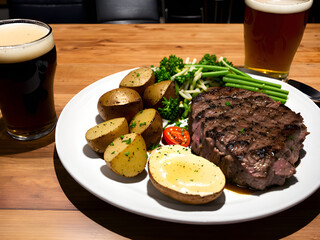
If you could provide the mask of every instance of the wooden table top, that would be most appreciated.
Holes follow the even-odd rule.
[[[18,142],[11,139],[5,131],[3,120],[0,117],[0,239],[107,239],[207,239],[211,238],[228,239],[320,239],[320,190],[298,205],[275,215],[258,220],[235,224],[202,226],[173,223],[146,218],[119,209],[99,199],[80,186],[63,167],[55,148],[54,132],[42,139],[29,142]],[[244,65],[243,24],[172,24],[138,25],[114,25],[100,24],[90,25],[56,24],[52,26],[58,54],[58,64],[55,80],[55,95],[56,109],[58,116],[71,98],[88,85],[108,75],[138,66],[158,65],[162,57],[174,54],[185,59],[186,57],[199,58],[207,53],[228,57],[235,65]],[[308,24],[304,36],[291,68],[290,77],[308,84],[320,90],[320,24]]]

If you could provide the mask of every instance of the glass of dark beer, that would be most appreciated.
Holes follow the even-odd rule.
[[[312,6],[313,0],[245,0],[246,6],[245,12],[244,27],[245,55],[245,67],[265,73],[273,77],[286,81],[288,76],[291,64],[301,41],[307,22],[309,10]]]
[[[55,127],[57,119],[54,105],[53,84],[57,61],[56,50],[51,27],[44,23],[38,21],[26,19],[9,19],[0,21],[0,109],[9,134],[14,138],[20,140],[30,140],[37,139],[46,135],[52,131]]]

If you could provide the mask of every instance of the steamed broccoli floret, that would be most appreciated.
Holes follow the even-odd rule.
[[[179,76],[174,78],[175,83],[177,83],[179,87],[183,85],[184,82],[188,81],[192,81],[194,78],[194,74],[196,70],[193,71],[189,72],[188,72],[184,75]]]
[[[180,115],[179,100],[178,98],[172,98],[170,97],[168,101],[164,96],[164,101],[162,101],[163,104],[163,108],[158,108],[158,110],[162,118],[172,121],[176,120]]]
[[[211,55],[207,53],[208,54],[205,54],[199,62],[199,64],[206,65],[211,65],[224,66],[226,65],[221,62],[222,61],[217,60],[217,59],[216,55],[213,54]],[[223,58],[225,62],[226,63],[231,66],[233,66],[232,62],[230,62],[225,58]]]
[[[171,77],[170,73],[169,73],[165,67],[161,66],[159,68],[154,71],[155,78],[157,82],[160,82],[165,80],[169,80]]]
[[[212,54],[214,55],[211,55],[207,53],[208,54],[205,54],[199,62],[199,64],[206,65],[216,65],[217,61],[217,59],[216,55]]]
[[[154,71],[155,77],[156,77],[156,81],[159,82],[165,80],[169,80],[171,77],[172,76],[180,71],[184,66],[183,59],[178,57],[174,55],[170,55],[169,58],[165,57],[160,61],[160,65],[159,68]]]
[[[179,72],[184,66],[183,59],[178,57],[174,55],[170,55],[168,59],[165,57],[161,60],[160,65],[160,66],[164,66],[168,71],[171,75],[173,75]]]

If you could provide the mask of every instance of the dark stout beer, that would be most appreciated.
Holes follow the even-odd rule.
[[[285,79],[288,75],[291,64],[297,49],[301,41],[307,21],[308,13],[313,1],[309,0],[245,0],[246,6],[244,24],[245,56],[245,67],[260,71],[268,74],[276,78]]]
[[[53,87],[53,83],[56,66],[56,50],[52,34],[51,28],[47,25],[40,22],[27,20],[6,20],[0,22],[0,106],[3,117],[7,125],[8,133],[17,139],[24,140],[29,140],[38,138],[47,134],[55,128],[56,118],[56,114],[54,106]]]

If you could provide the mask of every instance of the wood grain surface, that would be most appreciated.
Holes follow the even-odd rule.
[[[54,132],[41,139],[29,142],[18,142],[10,138],[6,132],[4,123],[0,114],[0,240],[37,239],[196,239],[320,239],[320,190],[301,203],[278,214],[258,220],[235,224],[204,226],[171,223],[142,217],[119,209],[97,198],[79,185],[68,173],[62,165],[55,148]],[[52,24],[58,55],[58,64],[55,80],[55,103],[58,116],[71,98],[88,85],[110,74],[135,67],[157,65],[164,56],[175,54],[185,59],[186,57],[199,58],[207,53],[228,57],[235,65],[244,65],[243,24],[161,24],[139,25],[77,24]],[[308,84],[320,90],[320,24],[308,24],[304,36],[291,68],[290,77]]]

